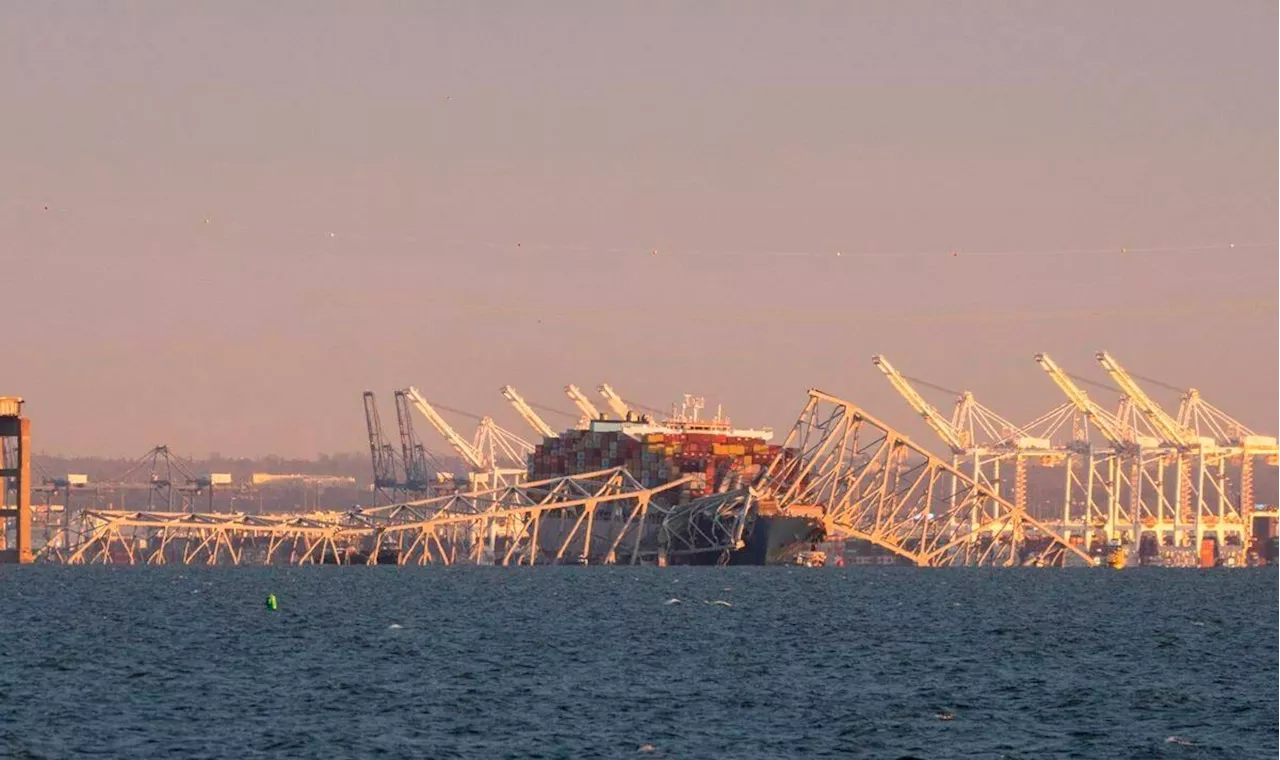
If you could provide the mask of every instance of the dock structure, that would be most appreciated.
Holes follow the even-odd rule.
[[[3,452],[3,461],[0,465],[0,563],[24,564],[33,562],[31,501],[30,420],[22,415],[22,398],[14,396],[0,396],[0,448]]]

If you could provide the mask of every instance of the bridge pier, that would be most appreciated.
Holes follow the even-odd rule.
[[[0,462],[0,563],[31,563],[33,559],[31,544],[32,520],[30,498],[30,420],[21,415],[22,398],[5,396],[0,398],[0,443],[10,443],[5,439],[16,439],[16,445],[6,446],[13,455]],[[10,480],[15,481],[16,504],[10,505]],[[8,538],[12,522],[15,539],[13,546],[9,546]]]

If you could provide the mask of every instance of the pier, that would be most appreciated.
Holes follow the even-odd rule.
[[[33,562],[32,539],[31,486],[31,443],[30,420],[22,415],[22,398],[14,396],[0,396],[0,449],[3,453],[3,461],[0,465],[0,564],[24,564]],[[12,547],[9,537],[13,534]]]

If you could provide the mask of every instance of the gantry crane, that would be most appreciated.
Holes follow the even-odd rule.
[[[556,438],[558,433],[548,425],[518,393],[511,385],[505,385],[500,390],[524,420],[543,438]]]
[[[1137,439],[1134,432],[1122,420],[1128,397],[1121,399],[1120,414],[1112,414],[1095,402],[1046,353],[1038,353],[1034,358],[1085,420],[1086,425],[1092,425],[1110,445],[1110,449],[1098,453],[1087,440],[1076,452],[1086,457],[1083,508],[1080,517],[1086,545],[1092,545],[1093,528],[1102,527],[1107,542],[1118,542],[1122,528],[1127,525],[1131,529],[1140,523],[1141,474],[1131,478],[1122,465],[1128,460],[1136,460],[1140,466],[1146,453],[1160,448],[1156,438]],[[1121,513],[1123,503],[1121,492],[1128,485],[1130,515],[1125,519]],[[1105,506],[1100,508],[1094,498],[1095,487],[1104,490]],[[1074,519],[1068,507],[1063,514],[1064,530],[1068,530]],[[1077,478],[1072,485],[1082,485]]]
[[[1207,444],[1213,446],[1212,439],[1201,440],[1181,426],[1151,399],[1132,377],[1105,351],[1096,353],[1096,359],[1124,394],[1145,418],[1150,426],[1166,444],[1189,450]]]
[[[1165,485],[1165,470],[1167,462],[1176,456],[1176,450],[1161,440],[1139,414],[1128,395],[1122,396],[1117,413],[1110,413],[1094,401],[1046,353],[1035,354],[1036,361],[1084,418],[1110,445],[1099,452],[1085,439],[1074,449],[1085,465],[1085,480],[1081,483],[1071,467],[1072,485],[1083,492],[1083,524],[1086,542],[1091,543],[1093,529],[1101,527],[1108,543],[1121,543],[1126,531],[1134,544],[1140,544],[1143,529],[1153,530],[1159,544],[1171,536],[1175,542],[1183,517],[1180,505],[1169,503]],[[1106,504],[1100,507],[1095,499],[1095,489],[1102,489]],[[1075,520],[1068,509],[1064,509],[1064,528]]]
[[[1280,448],[1276,437],[1259,435],[1205,400],[1196,388],[1189,388],[1181,399],[1176,422],[1180,427],[1194,432],[1197,437],[1212,436],[1221,448],[1228,449],[1233,459],[1238,458],[1240,470],[1238,511],[1248,526],[1247,516],[1254,507],[1253,479],[1254,459],[1262,457],[1268,465],[1275,466],[1280,458]]]
[[[1050,468],[1068,462],[1071,454],[1071,445],[1054,445],[1053,438],[1067,422],[1074,420],[1073,407],[1064,403],[1025,425],[1016,425],[978,401],[967,389],[962,393],[933,386],[955,396],[956,402],[950,420],[916,391],[911,380],[893,367],[886,357],[876,356],[871,360],[894,387],[952,451],[952,465],[959,470],[966,461],[971,479],[992,487],[1021,509],[1028,509],[1028,467],[1031,462]],[[1005,482],[1000,470],[1004,463],[1012,463],[1012,482]],[[1064,494],[1064,512],[1070,505],[1070,492]],[[1070,466],[1066,475],[1070,483]]]
[[[424,445],[417,437],[412,421],[411,403],[403,389],[393,392],[396,404],[397,424],[401,446],[404,475],[403,488],[408,492],[421,494],[431,490],[432,480],[428,465],[428,459],[432,459],[437,476],[452,481],[452,473],[444,472],[439,462],[429,455]]]
[[[883,356],[877,355],[871,359],[899,393],[951,450],[953,469],[960,470],[963,458],[971,458],[972,479],[997,491],[997,487],[983,470],[981,453],[973,449],[968,440],[931,404],[921,396],[901,374]],[[959,489],[959,482],[953,475],[951,484],[952,502],[956,499]],[[974,511],[968,515],[971,529],[978,524],[981,516]]]
[[[1253,526],[1250,516],[1254,506],[1253,473],[1257,458],[1262,458],[1267,465],[1275,466],[1280,458],[1276,437],[1260,435],[1207,401],[1196,388],[1184,388],[1125,372],[1127,382],[1135,384],[1137,380],[1154,384],[1180,394],[1180,405],[1172,423],[1183,439],[1194,443],[1183,448],[1203,453],[1210,464],[1216,466],[1208,485],[1217,489],[1218,515],[1213,518],[1219,524],[1226,525],[1238,518],[1248,536]],[[1230,488],[1226,467],[1228,462],[1239,469],[1238,487],[1232,494],[1224,493]],[[1185,477],[1178,484],[1184,493],[1191,492],[1190,477]],[[1223,503],[1231,504],[1235,514],[1228,515]],[[1113,358],[1107,356],[1113,368],[1118,366]],[[1223,539],[1220,530],[1217,538]]]
[[[454,429],[413,386],[403,390],[405,397],[421,413],[460,456],[471,470],[471,483],[473,487],[514,483],[522,481],[527,473],[527,458],[534,448],[532,444],[501,428],[489,416],[482,417],[472,442],[465,441]]]
[[[476,493],[486,489],[516,486],[526,481],[528,472],[528,458],[534,449],[532,444],[501,428],[488,415],[481,418],[472,442],[464,440],[422,395],[417,389],[411,386],[403,391],[406,398],[432,425],[437,431],[458,453],[469,468],[469,492]],[[487,543],[490,556],[495,552],[499,535],[519,535],[524,527],[524,517],[512,517],[508,519],[490,521],[485,529],[487,535],[474,535],[471,540]]]
[[[1064,455],[1053,447],[1048,437],[1034,435],[978,402],[970,391],[954,392],[957,400],[952,416],[949,421],[915,389],[907,377],[901,373],[881,354],[871,359],[893,386],[952,451],[953,465],[959,470],[962,460],[968,460],[973,479],[1005,493],[1018,508],[1027,509],[1027,465],[1029,459],[1052,465],[1062,461]],[[1014,465],[1015,477],[1011,488],[1002,488],[1001,463],[1011,460]],[[1051,413],[1035,420],[1037,424],[1056,417]]]
[[[378,504],[379,495],[385,498],[390,502],[395,500],[391,494],[402,486],[398,477],[395,450],[384,433],[377,407],[375,394],[371,391],[364,391],[363,396],[364,407],[373,472],[374,498],[374,506]]]
[[[1199,551],[1203,544],[1206,524],[1210,524],[1214,529],[1220,551],[1224,548],[1226,539],[1233,533],[1242,548],[1247,540],[1247,529],[1241,514],[1229,504],[1225,463],[1232,453],[1230,449],[1222,450],[1213,436],[1202,436],[1182,425],[1159,406],[1141,387],[1133,376],[1105,351],[1099,351],[1094,357],[1130,400],[1164,444],[1177,451],[1177,487],[1176,508],[1180,510],[1188,506],[1192,509],[1194,547]],[[1175,541],[1180,545],[1187,545],[1186,537],[1175,534]],[[1193,484],[1191,472],[1193,465],[1197,471]],[[1216,502],[1216,514],[1210,499]]]
[[[482,472],[488,469],[489,465],[480,453],[471,444],[459,435],[449,423],[425,400],[417,389],[411,386],[400,391],[408,402],[419,411],[474,472]]]
[[[1061,408],[1057,408],[1026,425],[1017,425],[980,403],[971,391],[946,391],[956,396],[956,402],[951,419],[947,419],[915,390],[907,377],[896,370],[882,354],[871,359],[896,389],[955,453],[965,454],[975,446],[1014,450],[1043,451],[1045,456],[1052,455],[1049,436],[1033,434],[1047,421],[1059,419]]]
[[[1091,399],[1084,390],[1079,388],[1063,370],[1045,353],[1037,353],[1034,358],[1067,397],[1078,409],[1109,441],[1118,446],[1124,446],[1129,443],[1121,432],[1121,425],[1114,415],[1107,411]]]
[[[232,484],[231,476],[226,473],[197,472],[193,462],[175,453],[166,445],[156,445],[117,475],[90,483],[86,480],[73,480],[71,475],[67,476],[68,484],[93,491],[95,503],[118,504],[120,508],[126,508],[133,501],[127,497],[130,492],[143,492],[147,493],[145,510],[166,509],[170,511],[193,511],[195,507],[195,496],[207,493],[211,509],[215,489]]]

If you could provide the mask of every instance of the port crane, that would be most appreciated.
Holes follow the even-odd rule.
[[[632,411],[626,402],[606,383],[599,386],[597,390],[605,400],[606,404],[618,419],[623,420],[631,419]]]
[[[211,477],[197,475],[193,464],[172,452],[168,446],[161,444],[153,447],[122,472],[114,477],[94,484],[98,491],[119,491],[122,507],[124,503],[124,492],[132,490],[145,490],[147,494],[146,508],[151,509],[163,506],[173,512],[176,505],[183,511],[192,511],[192,495],[211,485]]]
[[[582,418],[580,422],[581,429],[588,429],[590,421],[600,419],[601,415],[600,411],[576,385],[570,384],[565,387],[565,392],[568,397],[582,413]]]
[[[874,365],[885,375],[889,382],[951,450],[954,455],[959,456],[966,454],[970,444],[961,434],[959,430],[931,404],[921,396],[907,380],[881,355],[875,355],[872,359]]]
[[[1185,450],[1215,445],[1211,438],[1201,439],[1181,426],[1151,399],[1130,374],[1126,371],[1105,351],[1096,353],[1096,358],[1099,363],[1134,406],[1146,419],[1149,425],[1164,442]]]
[[[489,484],[521,482],[527,472],[527,458],[534,448],[532,444],[500,427],[488,416],[482,417],[472,441],[462,438],[423,396],[417,389],[411,386],[402,391],[412,406],[418,410],[461,457],[471,470],[470,477],[472,487]]]
[[[207,494],[209,509],[213,508],[215,491],[232,484],[231,475],[226,473],[197,473],[194,463],[173,452],[167,444],[155,445],[115,475],[101,480],[91,480],[85,474],[69,474],[64,477],[47,478],[45,485],[51,494],[64,489],[66,500],[63,506],[61,524],[47,537],[55,553],[77,541],[76,526],[80,517],[91,507],[85,506],[71,510],[71,490],[93,493],[92,502],[126,509],[165,510],[171,513],[194,513],[197,495]],[[51,527],[52,517],[46,513],[46,531]]]
[[[1062,518],[1062,532],[1070,538],[1073,525],[1079,524],[1087,549],[1092,546],[1095,530],[1101,527],[1105,541],[1118,540],[1121,504],[1121,488],[1127,476],[1120,466],[1123,455],[1134,450],[1132,438],[1117,414],[1113,414],[1096,403],[1047,353],[1035,354],[1035,360],[1067,398],[1069,403],[1083,420],[1083,435],[1075,435],[1071,449],[1074,455],[1067,463],[1067,490]],[[1098,453],[1087,435],[1090,424],[1110,443],[1112,449]],[[1071,508],[1074,503],[1081,503],[1080,515],[1074,515]],[[1095,489],[1105,502],[1100,508]],[[1076,462],[1082,462],[1082,473],[1077,473]],[[1147,444],[1148,448],[1155,447],[1156,441],[1152,438]],[[1125,407],[1128,399],[1121,399],[1121,411]],[[1072,496],[1082,492],[1083,498],[1078,500]]]
[[[1181,398],[1176,423],[1183,428],[1193,431],[1197,437],[1209,436],[1214,438],[1220,447],[1228,449],[1233,459],[1238,459],[1240,470],[1238,510],[1242,517],[1247,516],[1254,506],[1253,472],[1256,458],[1263,458],[1267,465],[1276,466],[1280,457],[1280,448],[1276,437],[1260,435],[1205,400],[1196,388],[1189,388]]]
[[[1034,358],[1087,421],[1103,434],[1106,439],[1121,448],[1128,447],[1135,444],[1150,448],[1158,445],[1158,440],[1152,436],[1136,437],[1131,431],[1132,427],[1121,421],[1124,416],[1123,412],[1111,413],[1092,400],[1085,391],[1078,386],[1064,370],[1045,353],[1037,353]],[[1121,410],[1127,405],[1122,398]]]
[[[876,355],[871,360],[916,413],[920,415],[950,449],[953,456],[953,467],[960,468],[962,462],[969,462],[970,478],[999,492],[1003,490],[1018,509],[1027,509],[1027,461],[1033,459],[1046,464],[1056,464],[1064,458],[1063,453],[1051,444],[1048,435],[1036,436],[980,403],[971,391],[954,392],[957,403],[949,420],[917,391],[907,377],[900,372],[882,355]],[[1001,462],[1013,462],[1015,475],[1012,489],[1002,487]],[[1056,410],[1035,420],[1032,425],[1058,419],[1062,416]]]
[[[403,485],[398,476],[398,472],[396,452],[384,433],[377,408],[375,392],[371,391],[363,391],[363,401],[373,473],[374,501],[376,507],[380,495],[389,502],[395,501],[394,492],[400,489]]]
[[[405,478],[404,483],[405,490],[415,493],[424,493],[430,490],[433,470],[438,480],[452,481],[452,473],[446,471],[442,463],[431,454],[417,436],[412,423],[411,405],[404,391],[399,389],[395,393],[398,432],[400,436]]]
[[[1244,546],[1246,529],[1241,514],[1230,505],[1227,493],[1225,463],[1234,451],[1220,448],[1213,436],[1203,436],[1183,425],[1163,410],[1141,387],[1131,373],[1127,372],[1107,351],[1099,351],[1095,356],[1097,361],[1129,399],[1164,444],[1173,449],[1177,468],[1176,507],[1179,516],[1189,504],[1192,511],[1194,547],[1201,548],[1207,523],[1212,525],[1220,548],[1229,534],[1234,534],[1240,546]],[[1187,545],[1187,537],[1175,531],[1174,540],[1177,545]],[[1209,500],[1216,496],[1216,514]],[[1193,482],[1191,473],[1194,467],[1196,474]]]
[[[1099,452],[1086,440],[1076,448],[1077,457],[1085,464],[1083,482],[1072,472],[1072,490],[1083,495],[1084,512],[1080,519],[1087,545],[1091,545],[1095,529],[1101,529],[1107,543],[1121,543],[1126,533],[1135,544],[1139,543],[1143,530],[1150,530],[1161,543],[1167,538],[1176,542],[1183,522],[1188,516],[1181,491],[1170,504],[1165,483],[1167,464],[1177,458],[1177,451],[1157,434],[1129,395],[1122,395],[1116,414],[1111,413],[1101,407],[1058,365],[1046,353],[1035,354],[1035,360],[1086,420],[1110,445]],[[1064,530],[1075,521],[1068,510],[1064,510]],[[1094,498],[1100,490],[1101,499]]]
[[[557,438],[557,432],[547,424],[511,385],[504,385],[500,390],[503,395],[512,405],[528,425],[542,438]]]
[[[1130,378],[1157,385],[1180,394],[1180,401],[1174,424],[1197,442],[1212,442],[1221,458],[1230,461],[1239,467],[1239,486],[1235,502],[1237,511],[1243,520],[1254,506],[1253,473],[1256,459],[1262,458],[1267,465],[1276,466],[1280,457],[1276,436],[1259,435],[1238,420],[1207,401],[1196,387],[1182,388],[1128,372]]]

